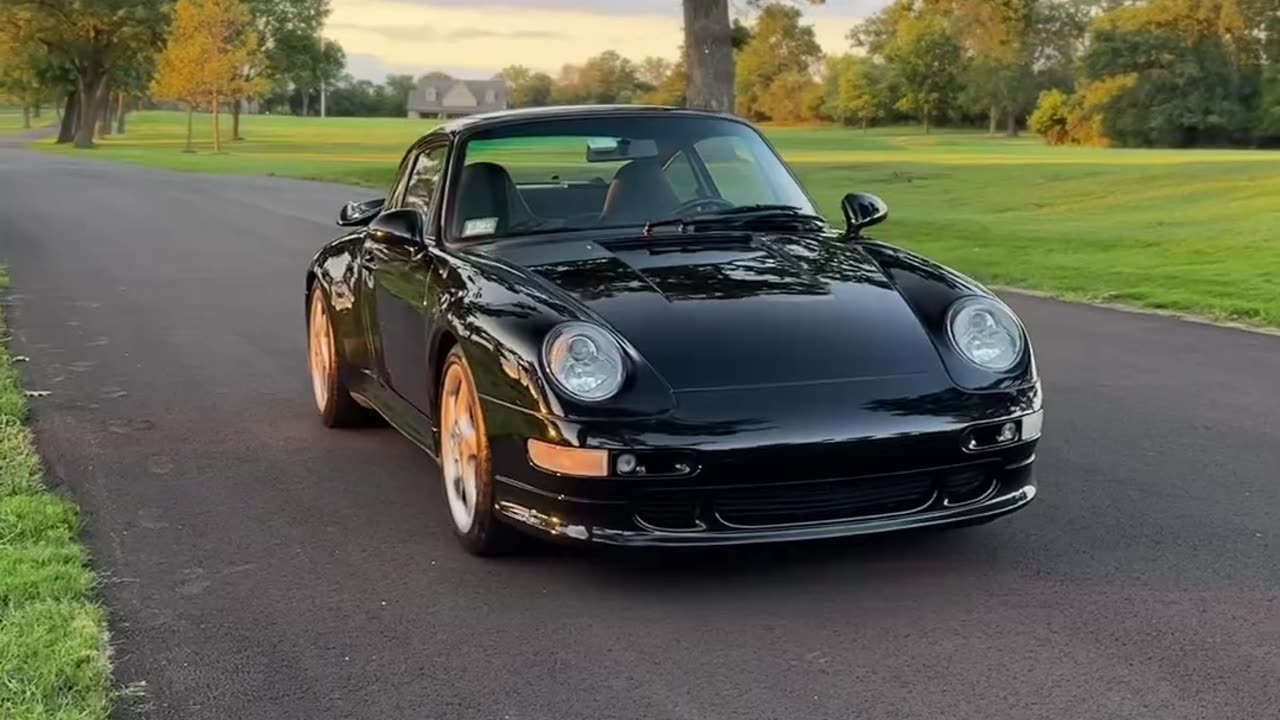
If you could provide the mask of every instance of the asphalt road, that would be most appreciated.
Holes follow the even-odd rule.
[[[697,554],[617,554],[547,549],[496,562],[470,558],[451,539],[438,476],[428,459],[390,430],[328,431],[315,418],[305,369],[303,271],[311,254],[336,231],[329,221],[352,190],[303,182],[185,175],[47,157],[0,147],[0,255],[11,267],[10,315],[29,388],[52,391],[33,401],[38,438],[55,484],[79,500],[112,619],[120,683],[145,683],[144,698],[124,705],[122,718],[374,719],[827,718],[957,719],[1280,718],[1280,339],[1151,316],[1012,297],[1034,336],[1045,381],[1048,418],[1038,469],[1042,493],[1029,509],[986,527],[951,533]]]

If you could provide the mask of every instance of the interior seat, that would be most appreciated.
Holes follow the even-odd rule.
[[[452,222],[454,238],[466,238],[467,222],[493,220],[493,228],[481,226],[482,231],[472,231],[471,236],[502,235],[512,227],[533,224],[537,218],[524,200],[507,170],[499,164],[488,162],[477,162],[464,167],[460,175],[458,201]]]
[[[657,161],[653,159],[638,159],[630,162],[619,169],[609,187],[600,217],[602,224],[613,225],[640,224],[652,219],[662,219],[667,217],[679,206],[680,202]]]

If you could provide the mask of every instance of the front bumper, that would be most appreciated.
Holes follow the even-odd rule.
[[[791,483],[705,485],[691,479],[687,488],[667,483],[638,483],[603,479],[590,497],[571,496],[541,488],[501,475],[496,477],[495,507],[504,520],[521,528],[561,539],[621,546],[709,546],[821,539],[922,528],[975,523],[1016,511],[1031,502],[1038,493],[1032,471],[1034,460],[1032,448],[1022,447],[1013,467],[986,463],[982,466],[990,485],[977,485],[962,502],[952,502],[944,491],[946,478],[957,477],[957,472],[972,473],[978,464],[912,471],[893,475]],[[745,492],[777,498],[795,509],[794,497],[812,497],[812,485],[856,487],[876,482],[888,485],[899,475],[905,487],[922,476],[938,478],[925,502],[893,505],[873,497],[861,506],[846,502],[847,515],[813,520],[798,519],[813,506],[800,503],[801,512],[792,512],[776,522],[763,522],[759,513],[747,524],[724,515],[721,506],[742,510],[741,500],[729,505],[723,498],[741,498]],[[680,529],[663,527],[652,520],[655,507],[669,519],[671,506],[693,506],[693,515],[682,517]]]
[[[488,400],[485,409],[490,428],[504,428],[491,436],[495,509],[503,520],[518,527],[567,540],[626,546],[709,546],[829,538],[984,521],[1023,508],[1038,494],[1032,471],[1039,436],[991,446],[970,443],[982,431],[1041,412],[1039,385],[1005,393],[902,393],[903,400],[891,402],[864,397],[866,393],[886,394],[884,383],[813,388],[756,389],[736,395],[684,395],[679,416],[641,421],[573,421],[524,413]],[[684,475],[656,474],[586,478],[544,472],[531,465],[525,448],[529,438],[572,446],[635,454],[648,467],[691,467]]]

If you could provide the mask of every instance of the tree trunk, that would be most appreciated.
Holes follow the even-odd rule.
[[[193,140],[193,120],[194,104],[189,102],[187,110],[187,122],[186,143],[184,152],[189,153],[194,153]]]
[[[861,129],[865,131],[869,126],[869,120],[865,117],[861,119]]]
[[[126,93],[120,92],[118,98],[118,105],[116,121],[116,134],[121,135],[125,134],[126,130],[127,100]]]
[[[77,78],[77,87],[79,99],[79,107],[74,145],[75,148],[85,149],[94,147],[94,134],[99,116],[107,78],[104,68],[91,66]]]
[[[688,73],[686,105],[691,108],[727,113],[734,112],[734,64],[730,23],[727,0],[683,0],[685,36],[685,51]]]
[[[23,107],[23,129],[29,130],[31,127],[31,106],[24,104]]]
[[[990,106],[988,113],[989,118],[989,135],[995,136],[998,132],[999,118],[999,108],[994,104]]]
[[[77,125],[76,113],[79,106],[77,91],[74,90],[68,93],[64,111],[61,118],[59,134],[56,141],[57,144],[65,144],[71,142],[74,138]]]
[[[33,117],[40,120],[42,113],[42,103],[38,101],[33,105]]]
[[[1007,136],[1012,137],[1017,137],[1019,133],[1019,127],[1017,113],[1012,110],[1008,112],[1007,119]]]
[[[99,120],[97,134],[97,138],[104,138],[110,136],[112,132],[113,126],[114,95],[108,87],[103,93],[103,98],[99,113]]]
[[[926,135],[930,134],[931,130],[930,123],[930,118],[928,114],[924,114],[922,117],[923,129]]]
[[[215,92],[213,96],[212,106],[213,122],[214,154],[220,153],[220,126],[219,122],[220,102],[220,96]]]
[[[232,106],[232,142],[243,140],[240,133],[240,121],[242,100],[236,99]]]
[[[306,117],[309,115],[309,91],[303,90],[301,93],[301,116]]]

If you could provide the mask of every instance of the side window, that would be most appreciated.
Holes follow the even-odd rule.
[[[698,142],[694,147],[715,183],[722,198],[738,205],[765,204],[777,202],[775,194],[766,181],[767,173],[759,164],[743,140],[736,137],[711,137]]]
[[[690,161],[683,151],[673,156],[664,167],[664,172],[673,191],[681,202],[687,202],[696,198],[699,194],[698,183]]]
[[[437,185],[440,181],[448,146],[441,146],[428,150],[418,156],[407,182],[402,207],[417,209],[425,214],[429,214]]]

